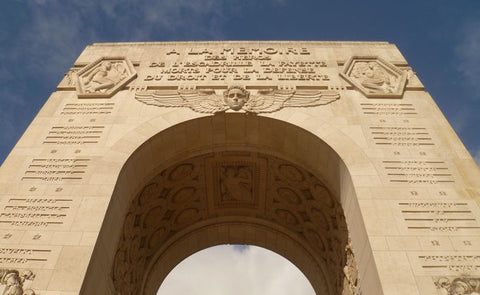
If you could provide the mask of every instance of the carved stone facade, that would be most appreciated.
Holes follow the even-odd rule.
[[[480,170],[397,47],[385,42],[342,42],[224,41],[220,42],[158,42],[94,44],[85,48],[0,168],[0,262],[5,270],[0,292],[51,294],[156,294],[158,287],[175,265],[193,253],[218,244],[250,244],[268,248],[293,262],[305,275],[318,295],[478,294],[480,268]],[[35,282],[21,274],[27,268],[36,274]]]

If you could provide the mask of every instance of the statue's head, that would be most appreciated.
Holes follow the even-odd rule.
[[[247,91],[244,87],[238,86],[231,86],[223,93],[225,102],[232,110],[237,111],[241,109],[248,100],[249,98],[249,91]]]

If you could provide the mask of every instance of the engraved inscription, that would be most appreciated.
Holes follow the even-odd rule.
[[[388,161],[382,161],[389,183],[419,184],[429,184],[452,183],[454,182],[453,177],[444,161],[411,161],[392,160]]]
[[[140,83],[156,86],[160,83],[173,85],[177,82],[212,83],[218,82],[220,85],[237,81],[250,82],[269,82],[276,83],[291,82],[306,83],[314,81],[325,88],[332,72],[323,70],[328,66],[325,60],[304,60],[288,61],[280,57],[292,55],[299,59],[309,58],[310,52],[305,48],[290,48],[286,50],[278,48],[241,48],[224,48],[220,51],[207,49],[201,50],[193,49],[187,52],[178,52],[174,50],[167,53],[167,57],[174,54],[180,57],[172,62],[168,62],[157,60],[147,61],[148,66],[140,76]]]
[[[45,144],[68,145],[73,145],[94,144],[98,143],[103,133],[105,126],[53,126],[43,142]]]
[[[374,127],[369,127],[370,134],[375,144],[381,146],[406,146],[404,147],[413,146],[430,146],[434,145],[433,141],[430,135],[425,128],[421,127],[390,127],[376,126]]]
[[[399,202],[398,204],[402,215],[409,230],[429,232],[457,232],[467,234],[478,234],[480,227],[480,225],[470,207],[472,205],[466,202],[461,202],[447,201],[443,202],[433,201],[425,201],[421,202]]]
[[[32,160],[32,161],[25,172],[21,180],[33,180],[52,181],[75,180],[82,180],[91,159],[83,158],[37,158]]]
[[[25,198],[19,197],[15,198],[11,197],[0,212],[0,227],[4,228],[17,227],[39,227],[48,228],[54,226],[61,226],[65,224],[66,220],[72,209],[73,204],[73,200],[68,198],[45,198],[29,197]]]
[[[473,272],[480,270],[480,255],[419,255],[418,258],[422,268],[423,269],[430,272],[439,272],[446,271],[452,273],[465,274]]]
[[[49,257],[52,253],[52,250],[48,249],[28,248],[25,247],[21,248],[8,248],[4,247],[0,249],[0,265],[6,265],[4,264],[13,265],[18,264],[23,265],[28,264],[29,267],[39,266],[44,264],[48,261]]]
[[[416,115],[418,114],[413,104],[403,103],[396,104],[390,103],[362,103],[360,104],[363,114],[370,115],[384,115],[405,116]]]
[[[106,115],[111,114],[115,105],[114,103],[67,103],[64,107],[60,114],[63,115]]]

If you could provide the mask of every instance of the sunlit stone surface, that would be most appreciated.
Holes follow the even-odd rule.
[[[480,285],[480,227],[479,218],[480,172],[476,165],[404,57],[394,45],[384,42],[323,42],[237,41],[233,42],[111,43],[89,45],[72,65],[0,169],[0,293],[53,295],[94,294],[137,294],[154,295],[173,268],[190,255],[210,247],[225,244],[250,244],[270,250],[291,261],[305,276],[316,294],[329,295],[377,294],[400,295],[476,294]]]

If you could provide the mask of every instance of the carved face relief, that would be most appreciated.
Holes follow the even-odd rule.
[[[384,98],[401,97],[406,84],[407,74],[390,63],[376,57],[364,57],[356,56],[349,59],[341,73],[341,76],[363,93],[366,97],[379,98]]]
[[[224,94],[224,100],[225,102],[232,110],[237,111],[241,109],[248,100],[249,98],[249,92],[243,88],[237,87],[231,87],[225,91]]]
[[[104,57],[90,64],[78,71],[76,83],[78,98],[99,98],[103,97],[107,98],[115,94],[118,90],[136,77],[136,73],[131,63],[125,58],[119,57],[111,58]]]

